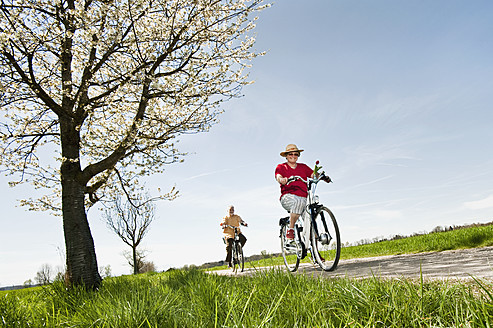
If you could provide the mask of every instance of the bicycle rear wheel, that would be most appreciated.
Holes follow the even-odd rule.
[[[333,271],[337,266],[339,261],[341,249],[341,245],[339,229],[334,214],[327,208],[323,206],[318,208],[315,215],[315,219],[312,225],[311,237],[312,247],[312,255],[321,268],[325,271]]]
[[[280,238],[281,240],[281,250],[285,265],[287,269],[291,272],[295,272],[298,268],[300,261],[298,254],[300,253],[298,243],[290,242],[286,239],[286,231],[289,225],[285,224],[286,225],[282,225]]]

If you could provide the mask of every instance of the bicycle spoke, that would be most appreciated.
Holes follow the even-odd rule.
[[[244,270],[244,261],[243,250],[241,245],[238,241],[237,245],[238,265],[239,270],[240,268],[240,272],[243,272]]]
[[[337,267],[340,256],[341,247],[340,236],[338,226],[333,214],[327,207],[322,207],[317,210],[316,216],[312,230],[312,236],[311,236],[313,251],[312,255],[321,268],[326,271],[332,271]]]
[[[297,271],[299,264],[301,258],[297,255],[300,251],[299,246],[293,242],[287,240],[286,235],[287,225],[283,225],[281,229],[281,250],[285,265],[287,269],[291,272]]]
[[[232,250],[232,271],[236,273],[237,267],[237,254],[236,243],[237,242],[233,241]]]

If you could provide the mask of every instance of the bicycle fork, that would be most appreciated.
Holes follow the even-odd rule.
[[[312,221],[312,219],[315,215],[314,210],[310,208],[303,214],[303,235],[305,243],[304,255],[303,258],[307,255],[307,250],[309,250],[310,251],[311,259],[314,264],[316,263],[315,255],[312,253],[314,252],[311,241],[311,233],[313,233],[317,234],[317,228],[315,224],[316,223]],[[306,212],[310,211],[310,213]]]

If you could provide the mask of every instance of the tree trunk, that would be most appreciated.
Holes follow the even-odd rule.
[[[94,244],[86,214],[84,204],[84,189],[75,181],[71,179],[64,179],[69,181],[62,182],[62,196],[63,222],[66,250],[67,278],[67,282],[69,286],[82,285],[89,289],[94,289],[98,288],[102,280],[99,274]]]
[[[133,261],[134,265],[133,266],[134,270],[134,274],[139,274],[139,262],[137,258],[137,251],[136,246],[134,246],[132,247],[133,255]]]
[[[67,267],[66,282],[69,287],[77,285],[83,285],[88,289],[94,289],[98,288],[102,280],[99,274],[94,244],[86,214],[84,205],[85,193],[85,185],[77,179],[81,171],[79,159],[79,135],[70,120],[66,120],[60,119],[62,147],[62,155],[65,159],[61,165],[62,203],[63,224],[66,250],[66,261]]]

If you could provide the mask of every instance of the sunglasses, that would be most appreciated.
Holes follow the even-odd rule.
[[[295,152],[291,152],[293,153],[288,153],[288,155],[290,155],[298,157],[299,155],[299,153]]]

